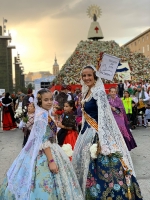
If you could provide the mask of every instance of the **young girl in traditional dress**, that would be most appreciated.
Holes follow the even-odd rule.
[[[23,146],[24,147],[28,140],[31,130],[33,126],[34,122],[35,108],[34,103],[30,103],[28,106],[27,110],[28,110],[27,114],[26,118],[27,116],[27,122],[26,122],[24,127],[23,128],[24,135]]]
[[[69,159],[60,146],[56,144],[56,132],[57,128],[55,124],[49,115],[49,111],[52,105],[52,95],[50,91],[46,89],[43,89],[38,92],[37,96],[38,102],[37,101],[38,106],[36,106],[34,124],[32,129],[27,143],[13,163],[7,173],[7,176],[4,181],[0,188],[0,200],[37,200],[83,200],[82,193],[72,166]]]
[[[69,101],[65,102],[64,107],[64,113],[63,117],[62,122],[57,122],[58,127],[60,127],[61,128],[58,133],[57,135],[58,141],[58,143],[61,147],[64,144],[70,144],[72,147],[73,150],[78,136],[78,133],[76,129],[76,122],[74,112],[76,110],[75,106],[75,102],[72,100]]]

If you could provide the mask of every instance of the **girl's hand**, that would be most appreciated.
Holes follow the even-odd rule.
[[[52,162],[48,164],[49,168],[51,172],[56,174],[60,171],[59,170],[55,162]]]
[[[59,121],[58,120],[57,125],[59,128],[63,128],[63,126],[61,122]]]

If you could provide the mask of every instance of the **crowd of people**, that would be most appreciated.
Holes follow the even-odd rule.
[[[42,89],[33,95],[30,89],[26,95],[19,91],[17,98],[7,93],[1,99],[3,110],[3,116],[2,121],[4,130],[10,130],[18,127],[23,130],[24,135],[22,149],[19,155],[15,160],[8,171],[0,190],[0,199],[4,200],[8,199],[13,200],[33,200],[37,199],[64,200],[84,200],[82,199],[91,200],[107,199],[142,200],[140,189],[135,174],[129,151],[138,146],[132,134],[132,130],[140,126],[148,127],[150,118],[149,90],[150,85],[146,82],[135,84],[128,81],[120,82],[117,87],[110,87],[109,94],[106,94],[103,83],[95,67],[93,66],[87,66],[82,69],[81,75],[82,91],[78,88],[72,93],[70,85],[62,85],[61,90],[52,92],[48,89]],[[70,151],[70,146],[74,153],[68,155],[66,151]],[[67,150],[62,150],[66,146]]]

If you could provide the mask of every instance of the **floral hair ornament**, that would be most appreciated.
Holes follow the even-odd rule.
[[[37,97],[39,99],[41,99],[41,96],[38,92]]]
[[[54,106],[58,106],[58,102],[54,100],[53,103]]]

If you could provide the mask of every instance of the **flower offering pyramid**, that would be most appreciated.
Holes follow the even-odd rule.
[[[80,41],[72,55],[71,55],[63,66],[58,75],[54,81],[55,84],[64,84],[69,85],[76,84],[80,84],[80,75],[82,67],[89,64],[92,64],[97,67],[100,56],[101,51],[102,52],[121,58],[121,63],[124,62],[128,62],[131,72],[131,76],[133,80],[137,80],[143,79],[143,75],[147,73],[149,73],[150,67],[150,61],[141,53],[132,53],[129,48],[125,47],[121,47],[114,41],[97,41],[89,40],[87,41]],[[116,74],[112,82],[118,82],[118,77]],[[104,81],[107,82],[107,80]]]

